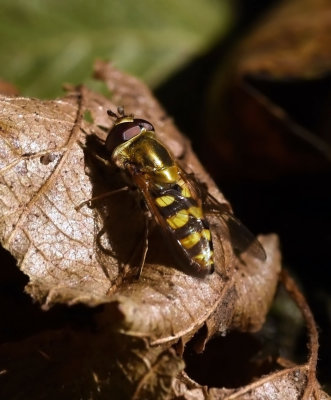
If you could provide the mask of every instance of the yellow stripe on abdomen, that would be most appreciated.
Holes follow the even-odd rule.
[[[159,207],[165,207],[171,205],[175,200],[175,198],[173,196],[169,195],[163,195],[165,196],[161,196],[155,199],[155,201]]]
[[[201,237],[199,232],[193,232],[187,236],[181,239],[180,238],[180,242],[186,249],[190,249],[200,241]]]
[[[213,263],[213,250],[212,252],[211,250],[207,252],[203,252],[195,256],[194,257],[195,261],[204,266],[212,265]]]
[[[203,238],[210,242],[211,238],[211,234],[209,229],[204,229],[200,232],[197,231],[189,234],[185,237],[181,239],[180,238],[180,243],[187,249],[191,248],[195,245]]]
[[[187,210],[185,209],[183,209],[179,211],[174,215],[166,219],[167,222],[172,229],[177,229],[182,227],[188,222],[189,218],[189,214]]]

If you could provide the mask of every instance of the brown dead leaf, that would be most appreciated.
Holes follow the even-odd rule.
[[[204,278],[197,278],[178,269],[158,231],[152,231],[147,262],[138,280],[133,278],[135,250],[144,219],[134,197],[125,192],[111,198],[100,198],[89,205],[85,201],[119,187],[122,179],[98,159],[103,150],[102,143],[112,123],[105,111],[123,104],[128,112],[152,121],[160,138],[171,150],[188,172],[194,172],[198,179],[207,183],[210,192],[221,202],[226,202],[193,154],[188,141],[182,137],[148,90],[141,82],[118,71],[109,65],[99,61],[96,67],[98,77],[104,79],[112,93],[112,101],[84,88],[73,88],[63,100],[47,101],[10,97],[0,98],[3,111],[0,120],[1,235],[2,243],[16,258],[20,268],[29,278],[28,293],[47,308],[56,304],[70,305],[80,303],[90,306],[103,305],[93,312],[93,329],[66,329],[42,332],[0,347],[2,385],[0,391],[3,398],[31,399],[54,398],[104,398],[159,399],[228,398],[238,399],[263,398],[296,398],[300,395],[327,398],[319,389],[315,376],[317,353],[317,331],[309,311],[288,278],[286,288],[296,294],[307,318],[307,325],[312,333],[309,361],[302,366],[294,366],[271,374],[237,390],[201,387],[182,372],[183,361],[170,346],[176,342],[178,351],[196,332],[196,349],[202,352],[206,342],[217,333],[225,334],[229,330],[256,331],[262,326],[276,289],[281,264],[277,236],[271,235],[259,237],[267,253],[267,259],[264,263],[245,253],[238,258],[233,252],[229,237],[220,228],[219,215],[210,216],[218,271]]]
[[[0,163],[1,195],[1,240],[4,247],[10,251],[17,260],[21,270],[29,276],[30,280],[28,290],[34,299],[43,302],[47,297],[68,303],[82,301],[91,304],[98,302],[106,293],[110,285],[96,261],[94,249],[94,219],[92,210],[84,210],[84,213],[75,211],[75,206],[90,197],[92,192],[90,181],[84,170],[84,154],[79,142],[84,140],[85,136],[81,129],[82,120],[79,96],[69,96],[63,100],[48,101],[11,97],[0,98],[2,112],[0,125],[1,137],[1,159]]]
[[[221,203],[227,203],[193,154],[187,139],[183,138],[148,90],[141,82],[118,71],[107,64],[99,62],[96,68],[98,76],[103,78],[113,94],[112,101],[85,88],[73,88],[64,99],[50,101],[4,96],[0,98],[2,112],[0,118],[0,180],[1,220],[0,233],[2,244],[15,257],[20,268],[29,279],[26,291],[46,309],[56,304],[71,305],[79,303],[89,306],[104,305],[94,313],[97,333],[68,330],[41,333],[1,347],[4,398],[23,398],[27,392],[35,399],[53,396],[57,398],[65,396],[77,387],[84,398],[103,398],[111,393],[126,398],[142,399],[170,397],[173,379],[183,367],[183,362],[170,347],[173,343],[185,344],[200,328],[200,350],[215,333],[235,328],[242,330],[258,330],[263,323],[277,285],[280,268],[280,256],[277,237],[273,235],[259,237],[269,257],[264,263],[246,254],[235,256],[229,238],[220,227],[219,215],[209,216],[213,232],[217,271],[210,276],[199,278],[183,272],[178,268],[158,230],[151,232],[147,261],[139,279],[134,278],[135,257],[139,259],[139,238],[143,225],[143,217],[134,194],[122,193],[110,198],[101,195],[122,185],[121,177],[100,161],[104,151],[102,143],[112,123],[105,111],[124,104],[127,111],[152,122],[160,139],[170,148],[186,170],[208,185],[210,191]],[[91,205],[83,202],[99,196]]]
[[[258,329],[263,322],[277,283],[280,264],[276,238],[261,238],[269,257],[265,265],[254,259],[245,259],[247,265],[240,263],[234,256],[228,239],[224,237],[215,240],[216,265],[225,263],[225,268],[203,279],[181,272],[157,233],[152,235],[148,258],[140,279],[123,279],[130,268],[134,251],[141,228],[142,216],[129,195],[124,193],[115,198],[94,201],[92,208],[87,205],[76,209],[84,201],[111,190],[118,177],[109,175],[105,168],[96,167],[97,162],[89,143],[97,135],[103,140],[106,134],[99,126],[110,127],[111,123],[105,111],[116,106],[103,97],[82,88],[61,100],[47,101],[9,97],[2,97],[1,135],[2,243],[16,258],[21,269],[30,279],[27,290],[35,300],[42,302],[46,308],[57,303],[68,304],[83,303],[90,305],[108,303],[102,318],[108,323],[117,322],[119,329],[130,335],[148,338],[154,344],[176,341],[181,338],[188,338],[208,321],[208,337],[218,330],[225,331],[234,325],[246,329]],[[125,75],[105,64],[99,63],[97,67],[98,75],[103,76],[112,91],[117,104],[124,104],[128,112],[152,121],[159,136],[181,160],[187,171],[194,171],[197,177],[208,184],[211,192],[224,202],[223,198],[212,183],[193,154],[187,141],[183,139],[144,85],[133,78]],[[257,303],[243,309],[241,297],[252,291]],[[210,218],[217,236],[218,216]],[[92,119],[92,123],[85,118],[87,111]]]

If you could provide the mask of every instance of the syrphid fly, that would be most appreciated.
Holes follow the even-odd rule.
[[[183,256],[182,258],[186,264],[184,268],[193,274],[203,276],[214,271],[214,261],[212,233],[204,211],[205,201],[211,201],[213,210],[222,209],[216,199],[209,195],[203,197],[199,182],[184,171],[166,146],[157,138],[153,125],[147,120],[136,118],[132,115],[125,115],[123,109],[119,106],[118,115],[108,109],[108,115],[115,118],[115,122],[108,134],[105,145],[110,157],[110,162],[117,166],[126,176],[129,181],[138,189],[152,217],[166,235],[174,248]],[[219,211],[219,215],[223,222],[228,226],[233,243],[233,247],[240,250],[250,245],[250,252],[256,257],[262,260],[266,258],[264,249],[254,236],[231,213],[224,211]]]

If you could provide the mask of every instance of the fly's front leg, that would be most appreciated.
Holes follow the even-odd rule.
[[[114,190],[106,192],[94,197],[87,200],[81,203],[77,206],[75,208],[76,211],[79,211],[83,206],[87,204],[91,207],[93,202],[103,199],[122,192],[130,190],[130,187],[128,186],[124,186],[124,187]]]

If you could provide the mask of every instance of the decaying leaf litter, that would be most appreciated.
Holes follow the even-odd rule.
[[[58,304],[67,305],[84,304],[88,306],[102,305],[102,309],[95,313],[95,325],[99,327],[101,340],[87,339],[92,344],[82,358],[58,351],[70,365],[73,359],[83,365],[69,372],[70,380],[64,383],[64,393],[83,379],[86,373],[91,377],[92,386],[82,385],[83,390],[106,393],[113,389],[118,397],[122,395],[126,398],[155,398],[155,393],[159,393],[159,398],[170,398],[175,396],[172,386],[176,375],[184,366],[181,358],[168,349],[177,342],[177,351],[201,328],[200,347],[216,333],[234,328],[245,331],[257,331],[262,325],[274,295],[280,270],[280,256],[276,235],[259,236],[268,255],[265,264],[244,253],[240,260],[233,254],[229,240],[215,241],[216,260],[223,264],[225,269],[203,279],[196,278],[180,271],[175,265],[157,232],[152,234],[149,255],[139,280],[133,278],[130,272],[130,258],[134,252],[141,227],[141,212],[128,213],[127,209],[137,210],[135,204],[124,192],[116,200],[105,198],[80,207],[85,201],[117,187],[117,178],[111,179],[94,153],[105,138],[112,123],[105,111],[122,104],[136,116],[152,121],[160,138],[181,161],[187,171],[194,171],[197,178],[206,183],[211,193],[221,202],[226,202],[196,159],[187,140],[181,136],[145,86],[135,79],[121,73],[109,65],[99,62],[96,66],[96,75],[105,81],[112,95],[111,101],[83,87],[71,89],[66,97],[53,101],[44,101],[15,97],[4,97],[0,100],[2,104],[1,131],[2,243],[15,257],[20,268],[30,279],[25,291],[46,309]],[[20,359],[26,359],[26,365],[16,368],[9,363],[4,369],[10,391],[14,380],[23,379],[32,354],[40,344],[47,349],[43,362],[47,363],[54,358],[53,350],[47,341],[55,335],[47,332],[21,341]],[[122,350],[109,345],[107,361],[98,359],[107,347],[108,341],[121,342]],[[70,334],[65,331],[56,333],[55,341],[66,350],[63,337]],[[120,381],[109,378],[121,372],[124,376],[125,388],[116,385]],[[78,334],[77,349],[86,341],[86,331]],[[61,377],[57,372],[46,380],[60,383]],[[1,353],[8,356],[13,351],[12,346],[4,346]],[[209,220],[217,233],[217,217],[212,216]],[[42,383],[39,393],[48,393]],[[47,367],[34,364],[36,371]],[[161,378],[168,370],[166,384]],[[141,371],[142,365],[148,365],[147,371]],[[165,385],[167,389],[163,393],[159,388]],[[91,358],[95,361],[94,366],[88,362]],[[25,351],[27,345],[34,350]]]

